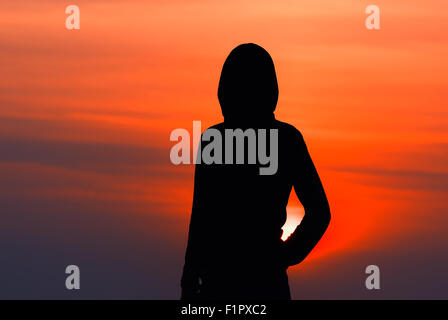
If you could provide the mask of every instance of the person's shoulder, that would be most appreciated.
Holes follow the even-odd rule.
[[[212,134],[211,131],[216,131],[222,132],[224,129],[224,123],[222,122],[217,124],[216,124],[209,127],[203,132],[202,132],[201,136],[205,134],[204,133],[208,132],[208,134]]]
[[[211,129],[215,129],[220,130],[224,128],[224,122],[222,122],[217,124],[210,126],[212,127],[207,128],[207,130]]]
[[[301,131],[294,126],[288,123],[277,120],[276,121],[278,129],[286,133],[293,138],[303,140],[303,137]]]

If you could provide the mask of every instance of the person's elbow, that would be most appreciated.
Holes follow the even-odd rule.
[[[319,232],[321,236],[324,234],[328,227],[330,223],[331,219],[331,214],[328,202],[326,201],[322,201],[322,202],[316,205],[312,211],[315,212],[314,219],[314,225],[316,230],[320,230],[320,232]]]
[[[324,205],[324,206],[321,212],[321,223],[323,230],[323,232],[325,232],[329,225],[331,220],[331,214],[328,202]]]

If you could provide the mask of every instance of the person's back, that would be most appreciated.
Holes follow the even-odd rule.
[[[202,135],[200,152],[204,152],[213,142],[207,133],[213,130],[222,137],[221,155],[213,154],[216,160],[220,156],[222,160],[211,163],[204,162],[196,165],[194,199],[182,286],[182,297],[210,299],[230,298],[261,299],[289,299],[290,295],[286,271],[287,267],[298,263],[305,258],[321,237],[329,222],[330,214],[325,194],[300,132],[290,125],[276,120],[273,113],[277,104],[278,92],[274,66],[268,53],[262,48],[253,44],[245,44],[234,49],[225,62],[221,76],[218,94],[225,121],[207,130]],[[293,186],[305,209],[306,214],[301,224],[286,242],[281,241],[282,227],[286,220],[286,208],[290,192]],[[244,149],[238,149],[237,134],[244,136]],[[260,156],[271,159],[269,171]],[[238,152],[243,151],[243,163],[238,163]],[[255,150],[256,160],[249,161]]]

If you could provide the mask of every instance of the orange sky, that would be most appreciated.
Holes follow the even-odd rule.
[[[274,59],[280,90],[276,118],[291,123],[301,130],[325,187],[332,211],[332,223],[322,242],[303,267],[303,274],[313,276],[312,266],[341,259],[353,252],[384,249],[415,238],[416,233],[442,234],[446,223],[448,132],[448,41],[447,2],[443,0],[374,1],[381,8],[381,31],[369,31],[364,27],[366,1],[353,0],[257,1],[145,1],[77,0],[81,15],[81,30],[65,30],[65,3],[60,1],[8,1],[0,0],[0,59],[0,139],[8,153],[1,156],[0,170],[20,178],[16,188],[1,184],[3,194],[42,199],[69,199],[93,208],[106,208],[123,219],[141,219],[147,223],[138,226],[143,234],[152,232],[151,217],[162,216],[176,222],[163,229],[166,238],[175,247],[183,250],[192,197],[193,167],[174,167],[169,163],[170,133],[175,128],[192,129],[192,120],[201,120],[204,128],[222,120],[216,93],[220,70],[229,51],[239,43],[254,42],[265,47]],[[291,196],[290,212],[300,212],[298,200]],[[299,266],[289,271],[292,278],[301,278]],[[43,177],[52,183],[37,184]]]

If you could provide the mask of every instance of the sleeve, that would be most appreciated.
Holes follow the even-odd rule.
[[[203,229],[202,225],[203,219],[203,207],[201,203],[204,195],[203,185],[204,185],[203,165],[197,164],[195,169],[195,173],[193,203],[188,236],[188,241],[186,250],[185,261],[181,282],[181,286],[182,290],[181,297],[182,300],[193,299],[196,297],[199,291],[199,281],[200,249]]]
[[[297,131],[299,136],[295,143],[293,152],[294,158],[291,169],[293,173],[293,185],[297,196],[305,209],[305,214],[300,224],[287,240],[284,243],[284,251],[285,265],[290,266],[295,265],[303,261],[317,244],[325,232],[329,224],[331,216],[328,202],[320,179],[301,134]]]

